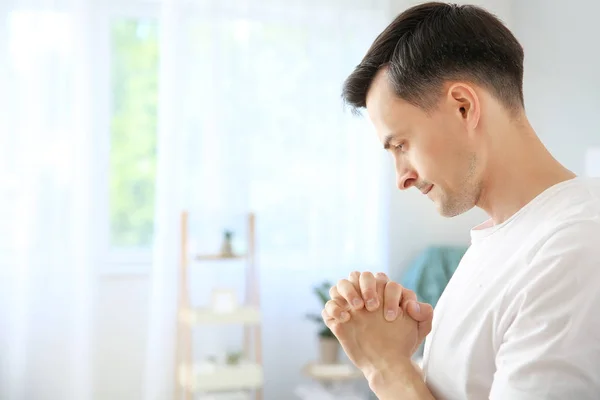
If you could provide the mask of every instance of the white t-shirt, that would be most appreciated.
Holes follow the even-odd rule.
[[[573,400],[600,399],[600,179],[576,178],[550,187],[505,222],[495,226],[489,221],[471,230],[472,243],[441,297],[434,312],[433,328],[426,341],[423,362],[423,370],[427,384],[437,399],[488,399],[499,400],[568,399]]]

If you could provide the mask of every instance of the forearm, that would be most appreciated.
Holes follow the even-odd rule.
[[[368,380],[370,388],[376,395],[379,400],[396,400],[400,399],[407,400],[435,400],[425,383],[419,368],[413,364],[410,360],[406,360],[390,367],[384,370],[374,371],[366,376]]]

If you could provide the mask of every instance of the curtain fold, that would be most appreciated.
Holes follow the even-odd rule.
[[[94,393],[94,360],[98,271],[105,267],[110,220],[104,209],[109,197],[105,186],[110,110],[109,80],[110,62],[110,31],[98,10],[117,10],[117,15],[135,18],[158,17],[159,44],[157,158],[147,333],[142,383],[143,399],[170,400],[174,391],[176,313],[180,238],[179,214],[184,210],[191,212],[192,251],[211,252],[218,250],[224,231],[232,228],[235,248],[243,250],[247,239],[242,222],[247,212],[256,213],[262,311],[266,399],[293,398],[294,387],[302,382],[301,367],[317,357],[317,327],[303,316],[321,308],[310,287],[345,275],[353,269],[385,270],[386,211],[383,207],[382,161],[385,156],[365,117],[359,119],[343,108],[340,96],[342,82],[388,19],[389,1],[334,0],[330,1],[238,0],[166,0],[158,2],[79,0],[13,0],[0,2],[0,395],[6,400],[71,400],[102,399],[103,387]],[[243,273],[238,267],[194,266],[191,278],[194,302],[205,303],[214,287],[231,286],[243,288]],[[194,357],[200,360],[238,345],[227,336],[209,335],[194,340]]]
[[[181,52],[182,40],[180,28],[182,18],[179,0],[169,0],[162,3],[159,21],[160,30],[159,51],[159,76],[156,193],[153,254],[150,284],[149,324],[143,392],[144,399],[149,400],[174,399],[176,333],[178,289],[178,277],[181,242],[180,216],[184,210],[183,195],[183,185],[186,181],[185,171],[182,166],[183,147],[181,129],[182,124],[181,105],[181,94],[184,83],[181,69],[184,59]]]
[[[256,213],[263,328],[263,353],[266,380],[265,399],[294,398],[294,388],[304,381],[300,370],[318,356],[317,327],[304,317],[307,312],[319,313],[322,306],[312,292],[312,286],[347,275],[351,270],[386,270],[386,211],[383,207],[386,188],[382,181],[385,156],[365,117],[357,117],[344,108],[340,97],[343,82],[388,20],[388,1],[285,1],[275,0],[179,1],[163,1],[160,23],[162,65],[160,103],[168,109],[160,111],[159,138],[166,141],[159,146],[158,183],[155,249],[146,372],[146,399],[165,399],[174,392],[175,314],[179,250],[173,239],[177,237],[178,211],[189,210],[192,251],[213,253],[219,249],[224,230],[233,228],[237,248],[245,248],[244,214],[250,211]],[[207,306],[213,288],[232,287],[243,298],[243,270],[232,265],[192,265],[190,278],[193,303]],[[193,356],[199,363],[242,344],[216,331],[204,330],[194,333]],[[166,159],[179,161],[178,168]]]
[[[11,1],[0,6],[0,74],[2,115],[0,119],[0,206],[1,212],[0,297],[0,398],[10,400],[37,399],[92,399],[92,316],[94,289],[92,281],[93,261],[92,191],[93,129],[91,80],[92,72],[90,32],[90,10],[87,3],[71,1],[55,7],[55,3]]]

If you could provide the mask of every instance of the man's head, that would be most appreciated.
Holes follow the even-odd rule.
[[[379,35],[361,62],[344,83],[343,99],[356,109],[366,108],[384,147],[393,154],[399,189],[406,189],[415,186],[435,201],[442,216],[453,216],[463,213],[476,205],[481,194],[482,176],[485,168],[487,133],[499,118],[513,118],[523,113],[523,49],[514,36],[496,17],[481,8],[440,3],[426,3],[411,8],[402,13]]]

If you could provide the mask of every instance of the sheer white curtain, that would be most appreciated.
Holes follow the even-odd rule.
[[[293,398],[293,388],[301,379],[301,366],[317,357],[316,327],[303,316],[308,312],[319,312],[321,307],[310,288],[326,279],[338,279],[354,269],[386,270],[385,186],[381,180],[386,156],[365,118],[358,118],[343,108],[340,97],[342,81],[359,61],[370,44],[389,21],[389,1],[336,0],[332,1],[237,0],[215,1],[164,1],[161,23],[161,74],[160,115],[156,235],[146,372],[146,399],[168,399],[172,394],[173,370],[178,223],[177,214],[183,207],[193,213],[197,231],[210,234],[199,238],[198,246],[217,245],[225,217],[256,212],[263,311],[263,336],[267,399]],[[198,274],[194,289],[204,293],[215,284],[215,276]],[[209,348],[215,344],[204,341],[201,347]]]
[[[90,14],[84,2],[3,1],[0,6],[0,283],[0,398],[10,400],[39,399],[91,399],[91,318],[93,287],[90,279],[92,266],[92,154],[91,71],[89,34]]]

